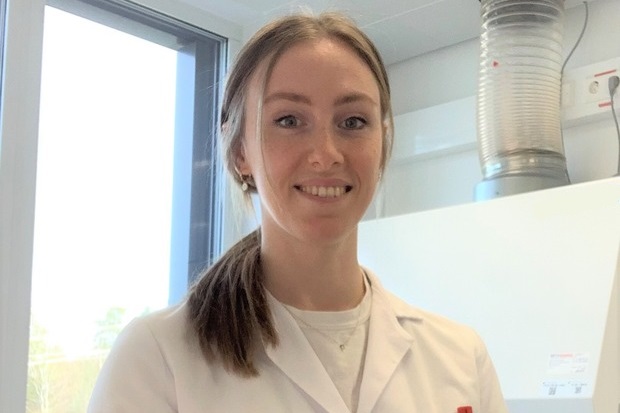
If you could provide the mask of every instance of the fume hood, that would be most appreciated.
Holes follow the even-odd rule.
[[[481,334],[494,361],[510,413],[618,413],[620,409],[620,319],[619,315],[620,177],[604,180],[515,195],[487,201],[363,222],[360,226],[360,261],[378,274],[385,286],[410,303],[472,326]]]

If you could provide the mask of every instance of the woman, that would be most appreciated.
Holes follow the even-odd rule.
[[[302,15],[285,17],[264,27],[243,48],[229,77],[222,107],[221,132],[227,167],[246,196],[256,191],[261,201],[261,227],[234,246],[197,281],[184,304],[133,321],[120,336],[102,370],[89,407],[90,413],[309,412],[472,412],[501,413],[506,411],[493,366],[481,341],[472,330],[407,305],[383,289],[377,278],[357,262],[357,226],[374,194],[390,152],[392,141],[392,119],[388,81],[381,58],[368,38],[352,23],[336,13],[313,17]]]

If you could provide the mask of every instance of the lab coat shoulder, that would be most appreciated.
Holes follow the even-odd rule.
[[[161,341],[170,336],[169,332],[161,335],[161,329],[178,330],[185,323],[177,323],[180,311],[176,307],[157,312],[135,319],[126,326],[117,338],[111,351],[102,367],[89,404],[88,413],[134,413],[147,411],[154,413],[171,413],[177,411],[177,397],[174,384],[173,372],[166,348],[167,343]]]
[[[383,288],[376,276],[371,275],[375,298],[382,300],[393,312],[401,327],[418,342],[432,342],[435,346],[461,350],[476,350],[485,351],[483,342],[473,328],[440,315],[415,306],[408,303],[393,293]]]
[[[187,302],[135,319],[122,331],[104,365],[98,379],[91,397],[88,413],[191,413],[247,411],[249,405],[254,411],[280,413],[291,411],[308,412],[320,411],[312,399],[299,392],[296,386],[269,358],[263,348],[257,351],[255,362],[261,376],[248,378],[231,373],[217,361],[208,361],[201,351],[198,340],[189,323]],[[285,351],[289,354],[297,354],[296,364],[303,370],[305,365],[299,349]]]
[[[480,337],[473,328],[465,324],[457,322],[439,314],[425,310],[421,308],[410,305],[389,291],[384,291],[389,300],[390,306],[394,309],[395,315],[403,329],[413,336],[416,342],[421,343],[429,343],[436,347],[452,350],[471,352],[470,355],[481,351],[485,352],[484,345]]]
[[[444,406],[438,406],[437,400],[453,400],[459,406],[473,406],[475,412],[499,413],[507,411],[495,369],[483,340],[473,328],[440,315],[411,305],[382,287],[375,279],[376,297],[387,302],[405,335],[411,338],[411,350],[404,359],[395,376],[402,375],[403,379],[412,390],[416,388],[417,398],[410,403],[419,404],[421,398],[428,397],[427,403],[422,403],[430,411],[437,411]]]

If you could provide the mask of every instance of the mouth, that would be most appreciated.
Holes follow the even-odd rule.
[[[295,188],[300,191],[310,195],[315,196],[322,198],[337,198],[342,196],[352,190],[352,186],[347,185],[345,186],[297,186],[296,184]]]

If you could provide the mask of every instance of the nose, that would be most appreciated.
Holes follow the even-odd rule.
[[[333,166],[344,162],[344,157],[341,149],[339,146],[337,133],[329,127],[322,127],[312,138],[311,149],[308,158],[309,163],[317,170],[325,170],[329,169]]]

